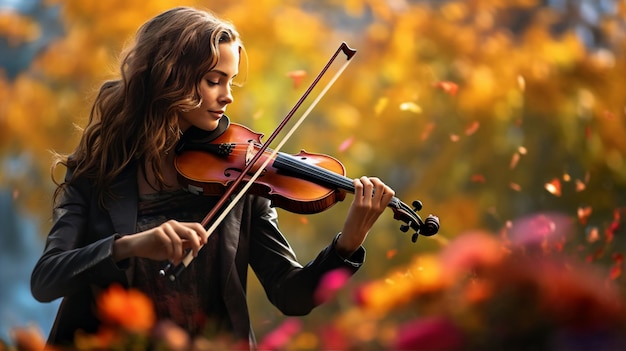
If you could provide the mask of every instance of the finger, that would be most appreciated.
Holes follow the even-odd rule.
[[[359,201],[360,199],[363,195],[363,184],[361,181],[361,179],[353,179],[353,186],[355,190],[354,193],[354,201]]]
[[[199,237],[201,245],[203,245],[207,243],[209,235],[210,235],[204,227],[199,223],[188,223],[191,229],[193,229]]]
[[[180,234],[183,239],[184,249],[191,249],[195,258],[203,244],[200,234],[188,224],[181,230]],[[201,231],[204,231],[203,228],[200,228]]]
[[[380,203],[384,206],[387,206],[391,200],[391,198],[395,195],[395,191],[388,186],[384,183],[377,177],[370,178],[374,186],[374,197],[375,197],[374,201]]]
[[[167,236],[169,240],[169,244],[170,250],[169,249],[170,256],[173,261],[179,261],[183,256],[183,245],[182,240],[175,228],[178,224],[178,222],[172,220],[162,224],[161,227]]]
[[[383,197],[384,191],[384,183],[378,178],[374,177],[370,177],[369,179],[372,184],[373,188],[373,192],[372,196],[374,197],[374,201],[381,201],[379,200]]]
[[[374,185],[370,179],[370,178],[364,176],[360,178],[360,182],[363,184],[363,188],[362,195],[365,201],[366,200],[370,200],[371,202],[371,199],[374,194]]]

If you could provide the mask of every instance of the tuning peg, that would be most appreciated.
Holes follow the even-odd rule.
[[[401,224],[400,229],[403,232],[407,232],[409,230],[410,226],[408,225],[402,225]]]
[[[416,232],[412,235],[412,239],[411,239],[413,243],[416,243],[417,240],[419,236],[420,235]]]
[[[416,211],[416,212],[421,210],[423,206],[421,201],[417,200],[415,200],[412,202],[413,208],[413,210]]]

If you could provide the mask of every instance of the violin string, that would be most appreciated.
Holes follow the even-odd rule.
[[[293,172],[349,191],[354,193],[354,187],[351,179],[347,177],[319,166],[311,164],[298,160],[296,156],[287,154],[280,151],[274,163],[275,168]],[[390,206],[409,212],[414,212],[410,207],[395,196],[390,201]],[[233,150],[238,151],[242,149],[247,150],[246,144],[237,143]],[[238,152],[233,152],[233,154],[238,155]],[[260,146],[257,142],[255,146]]]
[[[351,179],[337,173],[331,171],[319,166],[313,165],[300,161],[294,156],[281,153],[275,163],[275,167],[279,169],[282,167],[282,163],[289,165],[289,170],[297,170],[297,173],[334,185],[334,186],[348,190],[354,193],[354,186]],[[412,222],[407,223],[412,227],[414,225],[421,226],[421,221],[415,211],[397,197],[393,196],[388,205],[389,207],[404,211],[404,213],[412,218]]]
[[[300,174],[344,189],[354,192],[354,187],[352,181],[346,177],[337,173],[331,171],[319,166],[309,164],[299,160],[295,156],[284,154],[280,154],[276,161],[280,163],[275,162],[276,168],[280,168],[282,163],[288,165],[288,169]]]
[[[340,188],[354,193],[355,189],[352,180],[340,174],[314,164],[310,164],[305,162],[294,155],[287,154],[282,152],[278,152],[273,164],[276,169],[294,173],[316,181],[330,185],[333,187]],[[416,212],[394,195],[387,206],[402,211],[412,219],[407,224],[418,231],[422,222]],[[248,144],[236,143],[230,156],[239,156],[248,152]],[[255,146],[260,146],[257,142]],[[414,227],[416,224],[417,228]],[[266,150],[271,151],[271,149]]]
[[[310,178],[353,192],[354,188],[352,180],[342,175],[316,165],[309,164],[300,160],[295,156],[279,152],[275,162],[275,167],[284,170],[291,171]],[[247,152],[247,144],[237,143],[233,149],[231,156],[240,156],[242,152]],[[258,142],[255,146],[259,146]],[[287,166],[280,166],[283,164]]]

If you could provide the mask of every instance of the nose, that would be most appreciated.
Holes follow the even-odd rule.
[[[227,86],[224,90],[222,94],[220,96],[220,102],[224,104],[228,104],[232,103],[234,99],[232,94],[232,90],[230,86]]]

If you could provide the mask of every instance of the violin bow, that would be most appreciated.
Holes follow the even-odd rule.
[[[205,217],[200,224],[206,228],[207,224],[212,221],[211,225],[207,230],[208,235],[212,234],[252,185],[271,161],[310,113],[351,62],[352,57],[357,53],[344,42],[343,42],[335,52],[320,72],[297,102],[253,157],[247,163],[244,169],[234,181],[229,185],[224,193],[213,208]],[[248,173],[278,135],[291,119],[295,113],[312,91],[340,53],[346,54],[346,61],[329,81],[308,108],[294,124],[275,148],[272,153],[249,179],[227,206],[222,210],[228,199],[242,182]],[[193,261],[194,257],[192,252],[188,251],[182,261],[170,272],[172,264],[168,264],[165,268],[159,271],[159,276],[165,276],[167,273],[169,281],[175,281],[185,268]],[[220,215],[214,220],[213,220],[219,211]]]

